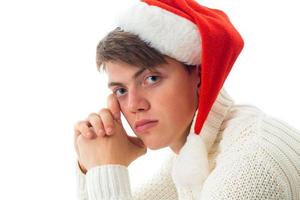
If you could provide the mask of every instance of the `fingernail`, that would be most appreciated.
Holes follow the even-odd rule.
[[[101,129],[98,130],[98,135],[105,135],[103,133],[105,132]]]
[[[113,130],[112,131],[112,127],[111,129],[110,127],[105,130],[108,132],[106,133],[111,134]]]
[[[120,113],[118,112],[116,113],[114,113],[115,118],[118,119],[120,118]]]
[[[89,131],[87,132],[86,133],[86,137],[90,137],[91,136],[91,132]]]

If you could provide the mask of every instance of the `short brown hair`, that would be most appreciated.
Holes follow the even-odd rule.
[[[118,27],[109,33],[101,40],[97,46],[96,57],[97,70],[105,70],[105,66],[104,63],[110,61],[119,61],[124,62],[128,64],[145,68],[150,69],[161,64],[166,64],[167,62],[165,58],[169,56],[164,55],[156,49],[152,47],[149,43],[145,42],[136,35],[122,30]],[[193,65],[186,65],[182,62],[190,72],[191,67],[196,67]]]

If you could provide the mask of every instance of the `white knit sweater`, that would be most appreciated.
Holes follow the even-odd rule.
[[[78,188],[78,199],[83,200],[178,200],[218,200],[269,199],[300,200],[300,132],[283,121],[267,115],[257,108],[249,105],[235,105],[230,96],[222,89],[210,112],[201,132],[204,138],[208,153],[210,173],[203,184],[195,185],[197,187],[182,187],[174,183],[172,176],[172,171],[174,163],[178,159],[187,156],[180,154],[171,156],[153,178],[131,191],[128,170],[126,167],[118,165],[108,165],[96,167],[89,170],[86,175],[82,174],[77,166]],[[184,146],[192,145],[187,140]],[[193,135],[191,134],[187,137],[192,139]],[[185,177],[188,179],[193,179],[193,177]],[[190,147],[195,149],[198,147]]]

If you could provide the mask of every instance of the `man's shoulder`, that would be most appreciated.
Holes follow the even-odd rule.
[[[261,121],[264,116],[264,112],[257,107],[250,105],[244,104],[240,104],[238,105],[233,105],[228,112],[221,125],[220,131],[222,136],[223,143],[229,143],[230,146],[234,145],[234,144],[242,142],[246,140],[246,138],[249,139],[255,135],[258,134],[257,132],[259,128]]]
[[[244,156],[249,157],[249,154],[253,154],[256,158],[260,158],[274,162],[284,170],[291,170],[300,177],[300,131],[281,119],[268,115],[256,107],[252,106],[238,106],[232,109],[232,116],[229,120],[228,124],[224,130],[222,139],[220,143],[220,147],[222,154],[226,154],[225,158],[230,154],[235,156],[232,157]],[[292,165],[293,171],[291,168]]]

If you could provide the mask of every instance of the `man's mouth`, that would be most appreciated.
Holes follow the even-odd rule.
[[[142,133],[147,131],[151,128],[157,125],[158,124],[158,120],[154,120],[145,119],[138,121],[134,123],[134,130],[139,133]]]

